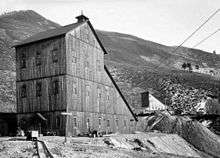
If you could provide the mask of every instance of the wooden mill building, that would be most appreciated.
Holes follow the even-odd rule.
[[[78,21],[73,24],[39,33],[15,45],[16,51],[16,63],[17,81],[16,79],[17,97],[18,123],[23,129],[36,128],[41,128],[42,131],[54,131],[59,135],[64,135],[65,133],[70,136],[85,133],[91,130],[103,131],[108,133],[115,132],[128,133],[135,130],[136,118],[124,97],[117,86],[104,63],[104,54],[108,54],[107,53],[90,22],[86,16],[82,15],[76,17]],[[66,117],[60,114],[63,112],[71,113],[72,115]]]

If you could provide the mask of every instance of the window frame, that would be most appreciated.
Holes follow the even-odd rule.
[[[25,53],[22,53],[21,55],[20,64],[20,68],[23,69],[27,67],[26,63],[27,64],[26,62],[26,58],[27,58]]]
[[[38,81],[37,83],[36,81],[36,97],[41,97],[42,95],[42,82]]]
[[[52,86],[53,94],[54,95],[58,95],[59,93],[59,80],[54,80],[53,83],[53,88]]]
[[[37,66],[41,66],[42,64],[41,53],[42,55],[41,51],[38,50],[36,53],[35,64]]]
[[[27,85],[25,84],[24,83],[21,87],[21,98],[26,98],[27,96]]]

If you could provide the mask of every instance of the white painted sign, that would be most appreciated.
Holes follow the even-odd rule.
[[[72,113],[62,112],[61,111],[61,115],[72,115]]]

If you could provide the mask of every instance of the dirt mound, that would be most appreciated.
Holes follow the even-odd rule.
[[[220,138],[205,127],[200,123],[196,121],[192,121],[191,119],[187,117],[177,116],[172,116],[168,114],[166,114],[158,113],[153,116],[149,117],[146,117],[144,122],[147,125],[145,131],[153,130],[157,130],[166,133],[175,133],[179,135],[199,150],[209,154],[210,155],[216,157],[220,157]]]

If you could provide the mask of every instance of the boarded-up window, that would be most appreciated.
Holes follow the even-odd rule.
[[[52,59],[53,63],[59,62],[58,61],[58,48],[56,46],[52,51]]]
[[[41,82],[37,82],[36,85],[36,96],[38,97],[42,96],[42,83]]]
[[[25,84],[23,86],[22,84],[21,91],[21,98],[26,98],[27,96],[27,88]]]
[[[54,81],[53,82],[53,94],[56,95],[59,93],[59,82],[60,81],[56,80]]]
[[[26,68],[26,56],[23,52],[21,55],[20,66],[22,68]]]
[[[36,54],[36,66],[40,66],[42,64],[41,55],[41,51],[37,51]]]

